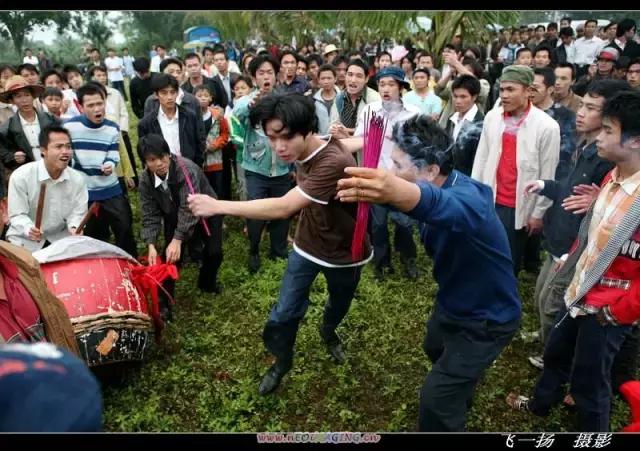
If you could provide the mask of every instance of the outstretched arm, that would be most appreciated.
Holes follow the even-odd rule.
[[[285,195],[281,197],[273,198],[260,199],[248,201],[223,201],[217,200],[209,196],[201,194],[191,195],[188,198],[189,207],[195,216],[206,217],[217,215],[223,215],[238,216],[250,219],[263,220],[275,220],[288,218],[312,203],[313,201],[303,196],[297,188],[293,188]]]

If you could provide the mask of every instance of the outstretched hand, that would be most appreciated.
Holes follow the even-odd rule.
[[[218,201],[212,197],[204,194],[190,194],[187,199],[189,208],[194,216],[199,217],[208,217],[213,216],[219,214],[218,207]]]
[[[353,177],[339,180],[337,185],[338,189],[336,198],[343,202],[357,202],[390,203],[392,196],[392,175],[386,171],[381,169],[353,167],[347,167],[345,172]]]

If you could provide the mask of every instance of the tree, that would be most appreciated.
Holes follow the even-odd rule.
[[[97,48],[103,50],[109,40],[113,35],[113,29],[118,23],[109,17],[109,11],[84,11],[73,13],[71,21],[71,29],[76,33],[92,43]]]
[[[126,12],[121,23],[121,28],[129,45],[131,53],[138,55],[147,54],[152,45],[161,44],[170,48],[174,46],[182,47],[183,33],[186,28],[184,22],[186,13],[182,12],[161,11],[157,12],[143,11],[136,11],[134,12]]]
[[[54,23],[57,24],[59,34],[68,26],[70,18],[69,12],[65,11],[54,12],[54,11],[43,12],[15,11],[4,11],[0,13],[0,36],[6,39],[11,39],[13,43],[15,51],[18,55],[22,55],[22,48],[24,41],[26,35],[37,28],[44,28]]]

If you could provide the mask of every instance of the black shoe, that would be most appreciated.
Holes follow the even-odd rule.
[[[173,321],[173,317],[171,308],[166,308],[166,307],[160,309],[160,314],[161,318],[164,323],[169,323]]]
[[[337,364],[341,365],[345,363],[346,359],[346,355],[343,349],[341,342],[338,341],[331,344],[327,344],[327,349],[330,355]]]
[[[416,261],[415,258],[409,258],[404,261],[405,277],[411,280],[417,280],[419,276],[419,272],[416,265]]]
[[[284,376],[288,371],[290,367],[288,368],[284,368],[276,361],[269,369],[265,374],[259,386],[259,394],[264,395],[268,394],[272,392],[279,386],[281,381]]]
[[[377,280],[381,282],[385,280],[386,276],[389,275],[394,274],[394,268],[390,265],[379,265],[381,266],[376,266],[374,270],[374,275]]]
[[[213,285],[209,284],[199,284],[198,288],[203,292],[206,293],[210,293],[219,294],[222,292],[222,288],[219,283],[215,282]]]
[[[251,273],[256,273],[259,269],[261,265],[260,256],[257,252],[256,254],[250,254],[249,261],[249,269]]]

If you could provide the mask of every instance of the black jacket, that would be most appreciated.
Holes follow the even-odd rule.
[[[606,174],[614,167],[613,163],[604,160],[597,155],[597,149],[595,142],[582,150],[577,159],[571,166],[567,175],[558,181],[552,180],[545,180],[545,187],[540,194],[546,196],[554,202],[546,212],[543,221],[543,247],[552,255],[559,257],[568,252],[576,237],[584,215],[577,215],[572,212],[564,210],[561,204],[564,199],[572,194],[573,187],[580,184],[590,185],[594,183],[600,185]]]
[[[203,153],[205,149],[205,143],[204,134],[199,133],[198,129],[198,125],[203,127],[201,118],[196,116],[189,110],[178,104],[179,120],[179,128],[180,150],[182,156],[191,160],[199,166],[203,165]],[[158,119],[158,108],[150,113],[145,115],[138,125],[138,135],[139,139],[150,133],[158,134],[162,136],[162,131]],[[140,154],[141,161],[145,161],[144,160]]]
[[[209,86],[214,93],[214,103],[219,106],[225,109],[229,103],[229,100],[223,85],[220,79],[215,77],[214,78],[210,78],[203,76],[203,84]],[[193,95],[193,89],[196,87],[191,84],[190,80],[188,80],[180,86],[186,92]]]
[[[233,109],[233,86],[238,78],[240,77],[240,74],[229,72],[229,73],[231,97],[230,99],[227,94],[228,106]],[[226,90],[224,89],[224,85],[221,77],[219,73],[212,79],[215,81],[219,82],[220,85],[225,93],[226,95]],[[218,102],[214,103],[218,104]]]
[[[471,175],[473,164],[483,125],[484,115],[479,109],[473,119],[472,124],[464,124],[458,136],[453,148],[454,164],[454,168],[469,176]],[[447,123],[446,131],[449,136],[453,138],[454,124],[450,119]]]
[[[154,93],[151,87],[152,76],[146,79],[142,79],[138,77],[133,78],[130,83],[130,93],[132,110],[139,120],[144,116],[145,101]]]
[[[15,160],[14,153],[20,149],[26,153],[25,163],[35,161],[32,152],[32,148],[23,130],[18,113],[16,113],[8,120],[0,125],[0,159],[5,167],[9,169],[14,169],[20,166]],[[36,113],[41,130],[48,126],[55,125],[60,125],[60,121],[52,115],[45,113],[36,111]]]

